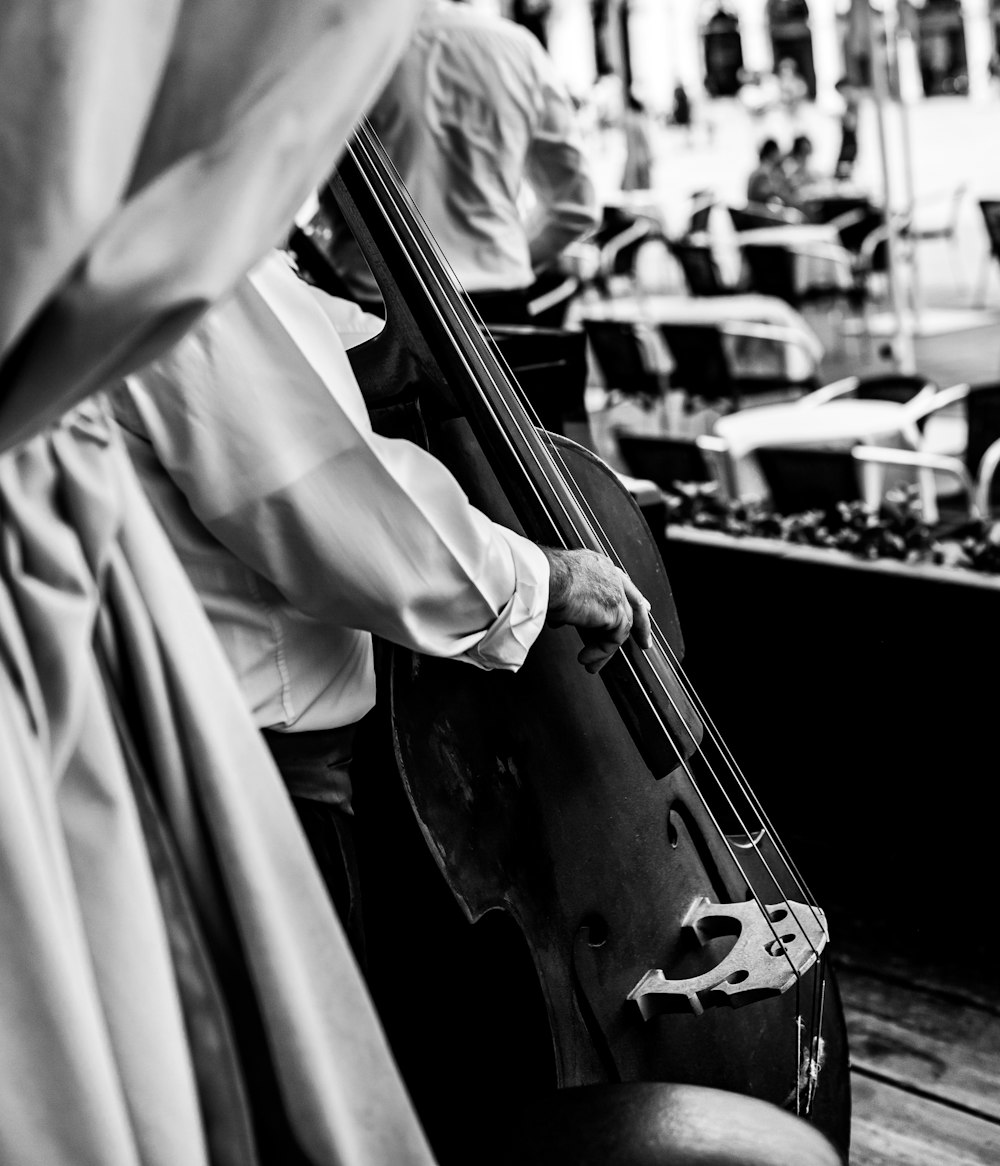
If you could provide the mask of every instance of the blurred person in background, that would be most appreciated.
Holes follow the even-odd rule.
[[[370,114],[370,120],[428,226],[484,321],[495,324],[529,324],[529,290],[538,277],[553,270],[566,246],[591,232],[600,221],[595,189],[584,153],[574,104],[549,55],[531,33],[514,22],[451,0],[428,0],[406,53]],[[327,199],[323,204],[335,225],[332,262],[350,295],[367,310],[382,313],[381,296],[359,248]]]
[[[817,176],[811,165],[810,160],[814,151],[811,139],[806,135],[800,134],[794,140],[791,148],[783,163],[784,175],[792,197],[797,200],[801,199],[803,192],[817,181]]]
[[[692,141],[692,129],[693,115],[689,96],[683,84],[678,83],[675,87],[673,93],[673,101],[671,115],[671,123],[683,131],[686,139],[686,144],[690,145]]]
[[[808,97],[808,86],[801,74],[797,64],[792,58],[784,58],[779,63],[776,76],[779,102],[793,131],[798,126],[802,106]]]
[[[841,140],[835,168],[835,176],[838,180],[847,181],[852,179],[858,151],[858,137],[859,107],[857,90],[846,78],[842,78],[835,86],[844,103],[841,115]]]
[[[650,134],[649,115],[643,103],[630,91],[626,99],[623,123],[626,153],[622,184],[622,190],[650,190],[653,185],[653,152]]]
[[[751,173],[747,185],[747,202],[770,206],[785,206],[794,204],[794,197],[783,167],[783,155],[780,147],[775,139],[767,138],[760,146],[758,154],[758,164]]]

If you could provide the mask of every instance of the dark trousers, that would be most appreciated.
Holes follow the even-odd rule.
[[[332,790],[343,790],[346,769],[350,761],[350,743],[353,729],[324,732],[278,733],[265,730],[262,734],[282,775],[315,860],[359,965],[364,969],[366,956],[361,887],[354,816],[343,803],[319,800],[316,794],[322,795],[324,779],[328,779]],[[305,788],[312,796],[299,796]]]

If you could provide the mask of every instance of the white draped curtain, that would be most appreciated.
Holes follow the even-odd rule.
[[[281,784],[197,602],[149,510],[102,408],[99,391],[167,346],[284,235],[298,207],[324,176],[406,41],[415,0],[5,0],[0,13],[0,694],[0,1161],[21,1166],[252,1166],[260,1147],[242,1064],[248,1037],[230,1000],[234,971],[212,965],[215,952],[237,954],[283,1110],[309,1162],[342,1166],[415,1166],[432,1160]]]

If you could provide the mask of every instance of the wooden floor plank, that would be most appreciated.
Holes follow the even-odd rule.
[[[913,1095],[895,1087],[854,1073],[852,1077],[852,1101],[853,1105],[851,1166],[996,1166],[1000,1159],[1000,1126]]]
[[[901,950],[898,942],[884,948],[863,937],[847,937],[838,941],[834,956],[838,977],[848,972],[870,973],[907,987],[919,987],[942,996],[954,998],[967,1005],[1000,1015],[1000,980],[992,970],[992,952],[989,959],[980,956],[963,963],[939,963],[927,952]]]
[[[841,969],[839,980],[847,1019],[852,1065],[911,1086],[917,1091],[1000,1122],[1000,1017],[921,990],[909,990],[872,976]]]

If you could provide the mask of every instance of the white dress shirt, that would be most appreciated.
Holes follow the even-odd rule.
[[[334,729],[358,721],[375,703],[371,633],[428,654],[459,659],[483,668],[517,669],[544,622],[548,593],[548,560],[533,543],[495,524],[472,506],[444,465],[411,443],[375,435],[336,325],[357,341],[370,333],[374,318],[303,283],[280,252],[272,254],[167,355],[130,378],[114,398],[115,414],[138,472],[229,657],[258,726],[289,730]]]
[[[536,273],[551,264],[569,243],[596,227],[599,218],[595,190],[583,151],[573,103],[548,54],[530,32],[513,22],[451,0],[430,0],[407,52],[369,117],[422,215],[462,284],[467,291],[527,289]],[[378,289],[348,231],[338,231],[334,248],[335,264],[351,291],[362,299],[378,300]],[[526,201],[533,203],[525,217],[521,209]]]

